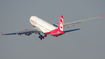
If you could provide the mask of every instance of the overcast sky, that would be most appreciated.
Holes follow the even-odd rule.
[[[37,37],[39,36],[38,34],[34,34],[30,36],[24,36],[26,35],[18,36],[19,35],[4,36],[0,35],[0,59],[105,59],[105,15],[103,17],[98,19],[87,21],[81,24],[82,25],[71,26],[68,28],[63,29],[66,30],[67,30],[80,28],[81,30],[76,31],[67,33],[64,35],[57,37],[58,38],[54,37],[50,36],[50,35],[43,40],[41,40]],[[64,17],[64,22],[68,22],[81,20],[89,18],[94,17],[100,16],[101,14],[105,14],[105,4],[105,0],[0,0],[0,32],[6,33],[15,32],[21,31],[25,29],[29,29],[33,27],[32,26],[29,21],[30,16],[31,16],[35,15],[52,24],[54,24],[58,23],[61,15],[65,16]]]

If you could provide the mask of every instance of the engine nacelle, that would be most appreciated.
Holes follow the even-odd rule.
[[[27,33],[24,35],[28,35],[27,36],[31,35],[31,33]]]

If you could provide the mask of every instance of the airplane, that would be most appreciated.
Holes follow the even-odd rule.
[[[63,15],[61,15],[59,23],[55,24],[51,24],[47,22],[36,16],[31,16],[29,20],[30,22],[33,26],[34,27],[30,29],[26,29],[23,31],[12,33],[3,34],[1,31],[2,36],[3,35],[18,35],[22,36],[20,35],[25,34],[27,36],[31,35],[32,33],[39,34],[39,37],[41,40],[45,38],[46,37],[48,36],[46,35],[50,35],[56,37],[57,37],[71,31],[81,30],[80,29],[76,29],[65,31],[63,29],[64,27],[73,26],[71,25],[75,26],[74,25],[83,23],[85,21],[91,20],[99,18],[100,18],[105,14],[103,14],[100,16],[91,18],[77,21],[71,22],[63,23]],[[41,35],[42,32],[44,35]]]

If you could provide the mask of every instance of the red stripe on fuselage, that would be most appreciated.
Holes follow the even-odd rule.
[[[49,32],[43,33],[46,34],[52,34],[52,36],[58,36],[62,34],[64,34],[64,32],[59,29],[54,29],[56,30],[53,30]]]

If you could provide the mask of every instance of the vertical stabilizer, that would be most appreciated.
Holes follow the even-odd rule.
[[[60,20],[58,25],[58,29],[62,31],[63,31],[63,15],[61,15]]]

